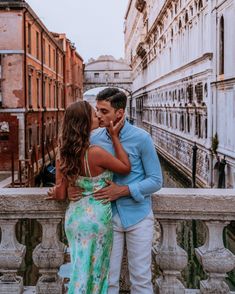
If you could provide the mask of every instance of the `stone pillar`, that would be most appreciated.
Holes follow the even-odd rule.
[[[175,220],[159,220],[161,226],[162,232],[162,237],[161,242],[158,248],[156,248],[156,261],[162,271],[162,275],[157,279],[157,283],[156,290],[158,294],[181,294],[185,293],[185,288],[178,278],[181,274],[181,271],[186,267],[188,259],[187,254],[182,248],[178,246],[177,241],[177,233],[176,235],[177,221]]]
[[[26,247],[18,242],[16,238],[15,231],[15,227],[18,220],[14,220],[8,219],[9,220],[0,219],[1,234],[0,255],[0,271],[3,275],[0,278],[0,294],[23,294],[23,280],[21,276],[17,276],[17,272],[21,265],[23,261],[26,251]]]
[[[204,245],[196,249],[196,255],[204,270],[208,275],[208,279],[200,282],[200,290],[202,294],[221,293],[225,294],[230,293],[229,287],[225,282],[226,273],[232,270],[235,266],[235,257],[232,252],[225,248],[223,242],[223,228],[230,222],[220,221],[207,221],[205,222],[207,229],[206,241]]]
[[[63,294],[63,281],[58,275],[58,271],[59,267],[63,264],[64,260],[64,251],[65,245],[61,242],[59,240],[57,228],[61,220],[59,219],[40,219],[39,222],[42,226],[43,233],[42,236],[42,241],[35,249],[33,253],[33,260],[35,264],[39,269],[39,273],[42,274],[37,283],[36,288],[37,294]]]

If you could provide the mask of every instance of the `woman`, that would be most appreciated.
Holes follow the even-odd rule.
[[[84,190],[82,199],[76,202],[70,202],[65,217],[65,230],[70,248],[72,267],[72,274],[70,279],[69,294],[103,294],[107,293],[108,285],[109,262],[112,244],[112,214],[110,202],[106,203],[95,200],[92,195],[96,191],[106,186],[106,180],[112,180],[112,172],[126,174],[130,172],[130,162],[119,140],[118,134],[124,122],[124,117],[119,123],[114,126],[110,123],[109,133],[112,139],[116,157],[113,156],[99,146],[91,146],[89,140],[91,131],[99,127],[99,122],[94,111],[87,101],[80,101],[72,104],[66,109],[62,127],[62,131],[60,151],[60,172],[69,184],[81,187]]]

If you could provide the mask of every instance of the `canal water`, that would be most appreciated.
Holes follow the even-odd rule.
[[[160,155],[159,158],[162,170],[163,176],[163,187],[170,188],[190,188],[191,186],[191,181],[184,176],[183,174],[178,171],[163,158]]]
[[[205,242],[205,228],[201,221],[191,221],[183,221],[178,227],[178,243],[188,252],[188,266],[183,272],[183,276],[186,288],[199,288],[199,280],[206,277],[199,263],[198,262],[193,249],[200,246]],[[24,220],[17,226],[17,237],[20,242],[27,245],[28,250],[26,255],[25,262],[21,269],[21,274],[24,278],[25,285],[35,285],[39,276],[38,269],[33,265],[32,258],[32,252],[36,245],[41,242],[41,227],[33,220]],[[191,187],[191,182],[166,161],[160,157],[164,181],[164,187],[173,188],[187,188]],[[64,277],[69,277],[70,266],[67,264],[61,267],[60,275]],[[234,289],[235,279],[234,273],[230,273],[228,281],[232,290]],[[232,236],[229,230],[229,234],[225,234],[225,242],[235,247],[234,244],[229,241],[226,237],[228,235]],[[65,237],[63,233],[61,233],[62,237],[65,242]],[[129,293],[129,291],[124,291],[121,293]],[[125,284],[123,287],[126,288]]]

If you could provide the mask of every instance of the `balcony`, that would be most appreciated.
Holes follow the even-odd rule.
[[[232,271],[235,267],[235,257],[231,251],[224,247],[223,238],[223,230],[235,217],[235,190],[217,189],[163,189],[153,196],[153,208],[155,216],[160,224],[161,230],[160,242],[153,247],[156,262],[160,270],[160,275],[156,278],[155,293],[163,294],[200,293],[204,294],[215,293],[232,293],[225,281],[226,273]],[[45,201],[47,188],[13,188],[11,189],[0,189],[0,203],[1,207],[0,220],[1,233],[0,254],[0,293],[5,294],[29,294],[33,293],[42,294],[63,294],[63,280],[58,275],[58,270],[64,261],[64,252],[65,246],[59,239],[58,228],[63,220],[66,204],[53,201]],[[177,227],[181,221],[192,220],[201,220],[206,228],[206,239],[203,245],[195,250],[196,256],[208,278],[200,281],[200,289],[186,289],[181,273],[188,263],[188,256],[186,252],[177,242]],[[18,275],[18,271],[28,249],[16,239],[15,227],[18,221],[25,218],[30,219],[36,219],[42,226],[41,242],[36,247],[33,252],[33,262],[39,269],[40,276],[35,287],[24,287],[22,278]]]

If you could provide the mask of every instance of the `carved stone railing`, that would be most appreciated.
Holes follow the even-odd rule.
[[[223,229],[230,221],[235,220],[235,190],[213,189],[163,189],[153,197],[153,208],[155,216],[161,227],[161,239],[159,243],[154,249],[156,261],[160,269],[161,274],[157,279],[155,292],[162,294],[200,293],[204,294],[215,293],[231,293],[225,281],[226,273],[235,268],[235,255],[223,246]],[[27,248],[16,240],[15,225],[21,219],[35,219],[42,225],[42,242],[33,250],[33,260],[41,275],[37,282],[36,289],[36,294],[63,294],[63,283],[58,274],[59,267],[63,264],[64,244],[59,241],[58,227],[64,215],[66,204],[53,201],[45,201],[47,188],[23,188],[19,189],[0,189],[0,222],[1,232],[0,255],[0,294],[24,294],[22,278],[17,274],[25,255]],[[196,255],[208,278],[200,282],[200,289],[186,289],[182,280],[181,273],[188,263],[187,252],[177,244],[177,226],[183,220],[202,220],[207,228],[206,240],[204,245],[196,249]]]
[[[18,243],[16,239],[15,227],[17,222],[21,219],[35,219],[42,225],[42,242],[33,250],[33,261],[38,268],[41,275],[36,286],[36,293],[45,294],[63,294],[63,283],[58,274],[59,267],[64,263],[64,244],[59,241],[58,226],[61,221],[64,217],[65,203],[60,203],[53,201],[48,201],[44,200],[48,189],[30,188],[20,188],[18,189],[0,189],[0,223],[1,231],[0,256],[0,273],[4,274],[0,278],[0,293],[5,294],[19,294],[23,293],[23,285],[22,278],[16,274],[24,259],[26,250],[25,246]]]
[[[161,271],[161,276],[157,279],[156,286],[156,293],[166,294],[196,293],[192,290],[186,289],[182,282],[181,271],[186,267],[188,260],[186,251],[177,244],[177,225],[183,220],[199,220],[203,221],[207,229],[206,236],[206,240],[204,245],[196,249],[196,255],[209,279],[200,281],[200,293],[204,294],[221,293],[230,293],[229,287],[225,282],[226,273],[235,268],[235,257],[232,252],[225,248],[223,242],[223,228],[233,220],[235,220],[235,190],[207,189],[162,189],[154,198],[153,205],[153,209],[162,231],[160,244],[155,248],[156,256],[156,261]]]

